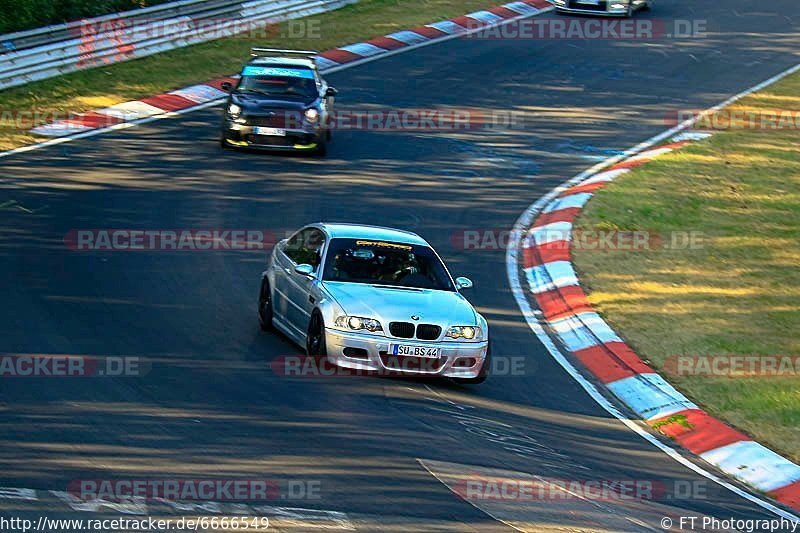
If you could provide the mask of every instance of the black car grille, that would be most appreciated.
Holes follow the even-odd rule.
[[[431,324],[421,324],[416,327],[413,323],[403,322],[391,322],[389,325],[389,330],[392,336],[400,338],[406,338],[410,339],[415,337],[421,340],[436,340],[440,336],[442,329],[440,326]]]
[[[440,326],[428,324],[420,324],[417,328],[416,334],[418,339],[425,340],[436,340],[440,336],[442,329]]]
[[[415,326],[413,323],[403,322],[391,322],[389,325],[389,330],[391,334],[395,337],[402,338],[413,338],[415,331]]]
[[[256,126],[280,128],[285,128],[287,122],[285,112],[277,112],[273,115],[267,116],[259,116],[249,115],[246,117],[247,125],[252,126]]]
[[[296,142],[296,138],[288,136],[273,136],[253,135],[249,135],[249,141],[254,144],[288,147],[293,146]]]

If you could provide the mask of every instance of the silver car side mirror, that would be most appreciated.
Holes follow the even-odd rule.
[[[458,277],[455,281],[457,289],[461,290],[462,289],[468,289],[473,287],[473,283],[469,278],[463,277]]]
[[[294,271],[298,274],[308,277],[314,277],[314,267],[308,264],[299,264],[294,267]]]

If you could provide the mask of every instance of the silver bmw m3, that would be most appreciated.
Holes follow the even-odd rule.
[[[426,241],[414,233],[376,226],[319,223],[306,226],[275,246],[262,277],[258,310],[260,324],[263,330],[277,329],[305,348],[309,355],[325,357],[337,367],[406,375],[436,375],[472,383],[484,382],[488,374],[489,343],[487,322],[459,292],[472,286],[472,281],[463,277],[453,279],[438,255]]]

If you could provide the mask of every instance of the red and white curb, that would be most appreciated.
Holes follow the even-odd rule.
[[[340,47],[320,53],[317,60],[321,73],[334,72],[345,67],[479,31],[508,22],[533,16],[552,10],[552,5],[546,0],[521,0],[485,10],[375,38],[368,41]],[[195,108],[212,105],[224,99],[228,95],[220,88],[223,82],[234,82],[234,77],[227,77],[146,98],[122,103],[77,115],[68,119],[42,125],[30,130],[34,134],[51,137],[62,137],[80,134],[100,129],[116,129],[121,124],[166,117]]]
[[[545,204],[536,218],[520,237],[521,263],[530,303],[541,312],[541,320],[553,337],[580,361],[582,365],[617,397],[650,425],[682,446],[735,478],[793,508],[800,509],[800,467],[706,413],[668,383],[637,356],[634,352],[593,309],[581,287],[570,257],[570,239],[574,219],[597,190],[619,177],[665,153],[669,153],[711,135],[703,133],[686,133],[672,138],[669,143],[650,149],[576,183]]]

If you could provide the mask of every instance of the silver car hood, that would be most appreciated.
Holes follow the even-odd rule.
[[[445,327],[459,325],[477,325],[477,316],[472,306],[459,292],[422,289],[407,289],[348,282],[329,282],[322,282],[326,290],[348,315],[377,319],[386,327],[389,322],[396,321],[410,322],[412,315],[420,317],[413,322],[435,324]]]

